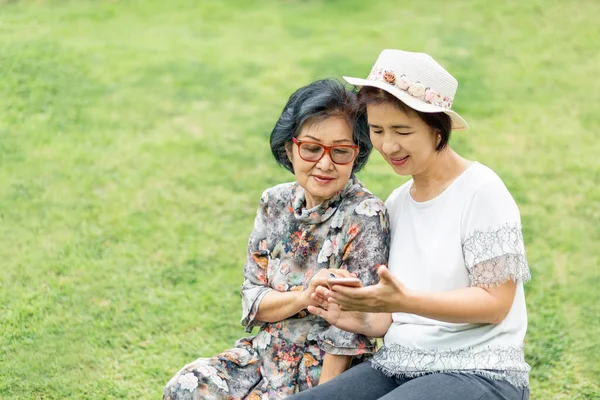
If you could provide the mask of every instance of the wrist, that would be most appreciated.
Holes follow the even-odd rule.
[[[377,315],[377,314],[373,313],[361,312],[356,312],[358,316],[362,322],[363,332],[367,332],[371,330],[375,324],[375,319]]]
[[[405,288],[404,291],[403,296],[401,296],[401,304],[397,304],[396,310],[391,312],[395,312],[399,311],[414,314],[418,314],[421,307],[422,296],[419,292],[411,290]]]
[[[306,289],[296,292],[297,294],[297,306],[299,310],[303,310],[307,308],[311,303],[310,302],[310,294],[308,290],[310,288],[306,288]]]

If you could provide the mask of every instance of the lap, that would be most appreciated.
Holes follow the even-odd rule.
[[[435,373],[408,380],[386,395],[380,398],[380,400],[416,400],[425,399],[464,400],[524,400],[529,398],[529,389],[520,389],[503,380],[494,380],[473,374],[447,373]]]
[[[364,362],[352,368],[328,382],[319,385],[307,391],[302,392],[292,396],[292,399],[298,400],[309,399],[329,399],[334,400],[338,399],[342,400],[351,399],[377,399],[396,388],[398,386],[394,379],[386,376],[381,372],[372,368],[370,362]]]
[[[234,348],[225,351],[214,357],[208,358],[200,358],[182,368],[165,386],[163,400],[206,399],[231,397],[254,399],[287,397],[296,392],[304,390],[317,384],[321,369],[324,352],[315,345],[297,344],[288,341],[271,338],[268,346],[254,348],[252,338],[239,340]]]
[[[304,392],[295,395],[291,398],[295,400],[318,399],[347,399],[358,398],[368,400],[419,400],[423,399],[464,400],[529,400],[529,389],[523,388],[518,388],[503,380],[494,380],[473,374],[459,373],[435,373],[416,378],[408,379],[389,377],[372,367],[370,362],[366,362],[349,370],[328,382]]]
[[[247,395],[261,380],[260,361],[251,348],[238,348],[227,350],[214,357],[208,358],[200,358],[182,368],[168,383],[164,390],[163,400],[177,400],[207,398],[219,398],[229,396],[242,398]]]

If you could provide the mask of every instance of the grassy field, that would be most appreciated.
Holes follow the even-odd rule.
[[[294,178],[273,163],[267,137],[290,92],[314,79],[347,74],[365,77],[381,48],[430,52],[460,80],[456,108],[471,123],[472,131],[456,134],[451,144],[465,156],[491,166],[502,177],[520,205],[533,280],[526,287],[530,323],[526,344],[526,359],[532,366],[532,399],[600,399],[600,121],[599,36],[600,4],[597,0],[461,1],[139,1],[0,1],[0,399],[159,399],[164,383],[185,363],[228,347],[243,334],[239,296],[246,242],[262,189]],[[383,199],[403,181],[375,153],[360,179]]]

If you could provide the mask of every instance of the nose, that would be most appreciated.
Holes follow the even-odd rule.
[[[387,154],[392,154],[400,150],[400,146],[391,139],[389,138],[382,138],[381,147],[381,152]]]
[[[322,170],[325,171],[332,169],[334,164],[331,159],[330,154],[329,152],[325,152],[325,153],[319,161],[318,160],[317,167]]]

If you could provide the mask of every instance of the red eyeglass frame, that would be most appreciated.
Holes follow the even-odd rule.
[[[308,141],[299,140],[294,137],[293,136],[292,140],[297,146],[298,150],[298,154],[301,159],[308,162],[312,162],[316,163],[320,161],[325,155],[329,153],[330,158],[333,163],[339,165],[346,165],[354,162],[359,153],[360,149],[359,145],[341,145],[327,146],[320,143]],[[300,144],[311,144],[316,145],[322,147],[324,151],[320,158],[316,160],[307,160],[301,156],[300,151]],[[348,162],[344,163],[338,163],[334,161],[330,151],[334,148],[338,148],[340,147],[347,148],[351,148],[355,150],[355,154],[352,160]]]

